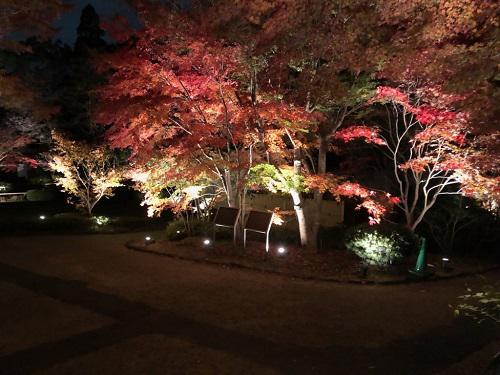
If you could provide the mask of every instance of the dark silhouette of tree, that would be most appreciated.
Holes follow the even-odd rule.
[[[85,49],[101,49],[106,47],[105,41],[103,40],[104,32],[100,27],[100,19],[94,8],[90,4],[83,8],[80,19],[80,23],[77,29],[77,38],[75,44],[75,51],[78,53],[83,53]]]

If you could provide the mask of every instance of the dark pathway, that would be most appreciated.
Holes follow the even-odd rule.
[[[0,374],[29,373],[67,363],[138,338],[158,335],[187,341],[198,347],[213,349],[254,364],[260,369],[277,373],[374,374],[432,374],[444,370],[498,339],[498,330],[487,325],[478,327],[467,321],[442,316],[443,300],[461,289],[463,285],[446,285],[426,286],[436,299],[435,304],[418,296],[420,286],[383,287],[335,286],[293,281],[266,275],[254,275],[247,272],[209,267],[123,251],[120,246],[104,248],[111,237],[101,239],[95,236],[91,249],[85,246],[86,238],[71,252],[72,263],[65,263],[69,250],[63,241],[54,250],[41,243],[36,251],[25,248],[19,253],[0,248],[0,259],[11,259],[0,264],[0,282],[19,287],[34,293],[112,319],[112,324],[28,347],[0,357]],[[128,288],[150,267],[149,263],[161,262],[166,271],[176,266],[190,275],[165,275],[160,284],[182,289],[182,293],[196,293],[197,303],[184,307],[176,296],[156,290],[150,290],[166,299],[159,303],[152,303],[151,299],[126,296]],[[253,310],[238,309],[254,278],[258,284],[267,286],[267,290],[250,287],[254,293],[247,296],[254,303],[262,303]],[[260,326],[249,330],[245,320],[250,319],[271,328],[276,318],[281,317],[286,323],[268,336]],[[190,289],[191,277],[197,282],[214,283],[222,296]],[[290,307],[322,311],[323,303],[331,315],[318,316],[311,322],[311,311],[304,311],[301,318]],[[409,305],[414,305],[423,314],[436,314],[436,324],[427,316],[422,316],[422,322],[407,314]],[[194,306],[207,311],[208,319],[194,319],[191,313],[183,314],[182,310]],[[400,330],[403,325],[416,325],[416,334],[402,336]],[[104,281],[112,279],[110,273],[116,272],[117,280],[107,292],[103,290]],[[100,373],[99,368],[74,368],[69,372]],[[360,308],[365,308],[364,321],[353,311],[354,318],[344,313]],[[106,267],[98,261],[104,257],[117,269]],[[394,320],[393,333],[386,330],[392,326],[380,319]],[[63,275],[56,267],[61,264],[68,265]],[[107,269],[106,280],[99,279],[102,269]],[[321,335],[323,344],[310,344]],[[137,273],[123,279],[123,272]],[[225,288],[234,289],[234,293],[224,293]],[[14,264],[26,261],[25,268]],[[137,262],[137,271],[128,262]],[[32,255],[34,259],[26,260],[22,256]],[[242,373],[257,371],[243,368]],[[71,273],[72,268],[79,270],[80,274]],[[385,340],[377,339],[377,331]],[[187,366],[182,372],[191,372]],[[39,268],[41,273],[30,270]]]

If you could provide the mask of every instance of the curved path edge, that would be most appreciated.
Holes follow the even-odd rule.
[[[259,267],[247,265],[239,262],[222,260],[193,258],[176,254],[166,253],[148,249],[145,245],[138,245],[136,241],[132,240],[125,243],[125,247],[131,250],[144,253],[197,263],[222,266],[232,268],[236,268],[251,271],[271,274],[299,280],[327,282],[342,284],[377,285],[398,285],[427,282],[432,282],[450,280],[488,273],[500,269],[500,265],[496,265],[475,271],[465,271],[450,275],[436,275],[434,274],[430,277],[424,277],[420,278],[409,275],[407,279],[391,280],[379,280],[342,279],[331,277],[311,276],[296,274],[292,272],[285,272],[277,270],[271,270]]]

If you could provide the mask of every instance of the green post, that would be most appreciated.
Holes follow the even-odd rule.
[[[426,258],[426,239],[422,237],[418,257],[416,263],[415,268],[410,270],[410,274],[411,273],[418,276],[427,276],[428,274]]]

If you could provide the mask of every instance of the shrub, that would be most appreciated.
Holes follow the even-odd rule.
[[[273,225],[270,231],[270,238],[271,242],[280,243],[291,245],[295,245],[299,243],[299,233],[297,228],[291,228],[284,226],[279,226]]]
[[[174,241],[182,239],[186,237],[187,236],[187,232],[185,226],[184,221],[180,219],[175,219],[167,224],[166,231],[166,236],[168,240]]]
[[[332,227],[328,227],[320,226],[318,236],[319,242],[318,246],[321,251],[326,251],[344,249],[345,247],[344,240],[345,236],[346,228],[343,224],[339,224]]]
[[[0,193],[5,193],[12,192],[13,190],[13,184],[12,184],[8,182],[0,181]]]
[[[166,228],[166,236],[168,240],[173,240],[173,241],[182,239],[188,236],[199,236],[206,235],[210,234],[212,229],[212,225],[209,221],[205,220],[193,219],[189,221],[189,227],[188,229],[183,219],[175,219],[168,224]]]
[[[39,190],[31,189],[33,190],[28,190],[26,193],[26,199],[29,201],[37,202],[38,201],[49,201],[54,199],[54,195],[52,191],[48,190]]]
[[[363,225],[354,228],[346,234],[345,245],[348,250],[352,251],[363,260],[366,264],[381,267],[385,267],[394,264],[400,263],[405,257],[415,250],[418,245],[417,237],[410,232],[400,227],[384,225],[374,226],[370,226]]]

